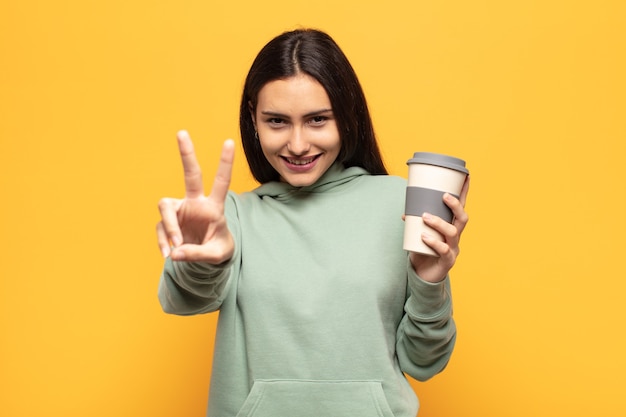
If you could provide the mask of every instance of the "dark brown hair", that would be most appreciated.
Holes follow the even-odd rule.
[[[337,159],[346,167],[358,166],[375,175],[387,174],[377,143],[371,119],[364,94],[355,72],[344,53],[330,36],[323,32],[311,29],[299,29],[281,34],[264,46],[255,59],[246,78],[240,106],[240,129],[244,151],[252,174],[260,183],[279,180],[279,175],[265,158],[258,140],[255,136],[255,130],[251,112],[255,112],[259,92],[267,82],[284,79],[303,73],[315,78],[326,90],[336,119],[341,140],[341,149]]]

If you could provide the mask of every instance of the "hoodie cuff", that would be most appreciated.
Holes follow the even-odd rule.
[[[450,315],[452,307],[449,276],[446,276],[442,281],[435,283],[428,282],[419,277],[415,272],[409,260],[407,258],[408,281],[408,285],[410,293],[406,305],[406,311],[413,316],[425,320],[436,320],[446,315]]]

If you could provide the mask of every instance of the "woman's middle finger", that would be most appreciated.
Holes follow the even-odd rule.
[[[440,217],[428,213],[424,213],[422,217],[423,221],[429,226],[438,232],[443,236],[445,241],[451,246],[455,246],[458,241],[458,234],[459,232],[456,226],[446,221]]]

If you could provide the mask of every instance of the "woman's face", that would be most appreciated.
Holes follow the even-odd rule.
[[[256,111],[252,115],[264,156],[280,176],[281,180],[295,187],[307,186],[316,182],[336,160],[341,148],[341,140],[328,95],[322,85],[316,79],[304,74],[299,74],[290,78],[272,81],[265,84],[258,94]]]

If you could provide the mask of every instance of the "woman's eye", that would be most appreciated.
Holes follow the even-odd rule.
[[[267,120],[270,125],[272,125],[276,126],[284,124],[284,120],[280,118],[271,118]]]
[[[316,116],[311,119],[311,123],[315,125],[319,125],[324,123],[328,118],[325,116]]]

